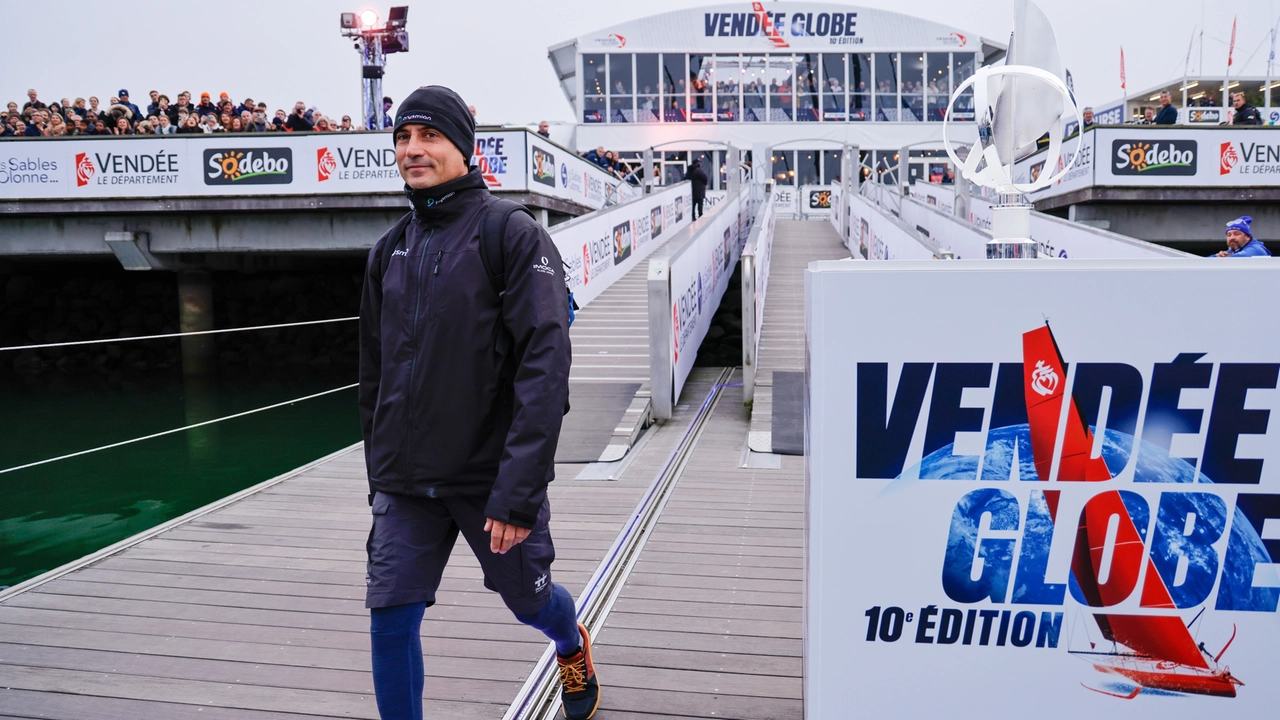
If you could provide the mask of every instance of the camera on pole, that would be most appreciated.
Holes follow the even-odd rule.
[[[386,55],[398,52],[407,52],[409,48],[408,34],[406,30],[408,6],[391,7],[385,26],[378,27],[379,18],[377,12],[368,8],[358,13],[341,13],[340,23],[343,36],[355,38],[354,48],[360,53],[362,65],[362,124],[366,129],[375,130],[382,129],[383,107],[382,79],[385,73]]]

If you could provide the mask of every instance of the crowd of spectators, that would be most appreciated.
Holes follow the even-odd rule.
[[[631,184],[638,184],[641,173],[629,163],[619,158],[617,153],[611,150],[606,150],[602,145],[581,155],[589,162],[597,165],[612,175]]]
[[[289,112],[279,108],[272,113],[265,102],[255,102],[251,97],[237,104],[223,91],[215,104],[208,92],[200,93],[198,104],[193,102],[191,93],[185,90],[177,94],[175,103],[165,94],[152,89],[145,111],[132,101],[127,89],[122,89],[103,106],[97,96],[44,103],[34,88],[27,91],[28,101],[20,107],[16,102],[9,102],[0,115],[0,136],[52,137],[90,135],[132,135],[206,133],[342,131],[347,132],[363,130],[347,114],[338,120],[299,100]],[[390,127],[388,112],[393,103],[391,98],[383,98],[383,126]]]

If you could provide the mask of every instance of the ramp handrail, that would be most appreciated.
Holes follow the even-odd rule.
[[[770,266],[772,243],[776,217],[772,201],[763,203],[757,213],[741,257],[742,326],[744,382],[744,403],[751,403],[753,398],[765,299]],[[772,198],[772,181],[765,184],[765,195]]]

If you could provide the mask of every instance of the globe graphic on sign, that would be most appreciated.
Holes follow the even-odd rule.
[[[1152,498],[1149,513],[1155,517],[1155,534],[1175,539],[1161,548],[1149,542],[1147,546],[1165,554],[1160,559],[1164,567],[1176,567],[1180,557],[1185,557],[1199,572],[1187,572],[1187,582],[1178,589],[1194,596],[1210,596],[1211,587],[1200,587],[1193,583],[1205,578],[1210,586],[1219,569],[1205,564],[1215,562],[1222,567],[1222,587],[1251,588],[1254,565],[1274,562],[1259,535],[1240,509],[1236,508],[1227,532],[1232,535],[1231,544],[1242,547],[1248,555],[1248,561],[1225,566],[1221,555],[1176,552],[1184,535],[1183,524],[1159,517],[1156,500]],[[1121,432],[1108,429],[1104,432],[1101,454],[1108,467],[1114,471],[1128,466],[1134,447],[1140,448],[1133,477],[1134,483],[1214,484],[1212,480],[1181,458],[1173,457],[1164,449]],[[985,458],[980,477],[989,480],[1011,480],[1013,462],[1017,462],[1017,478],[1024,481],[1040,481],[1034,466],[1028,423],[992,429],[989,433]],[[978,475],[977,456],[953,455],[954,443],[933,452],[897,478],[918,478],[926,480],[974,480]],[[1002,519],[1002,526],[1015,527],[1019,520],[1002,517],[1016,509],[1015,505],[993,493],[980,501],[991,507],[965,507],[966,512],[954,512],[953,522],[963,526],[952,528],[952,538],[976,538],[976,523],[986,511],[992,512],[992,523]],[[1193,511],[1197,518],[1212,518],[1221,514],[1208,505],[1212,496],[1191,493],[1183,496],[1184,508]],[[1047,543],[1042,546],[1030,545],[1021,549],[1021,563],[1047,559],[1037,556],[1049,551]],[[1227,597],[1231,609],[1244,610],[1258,601],[1245,597]],[[1075,519],[1058,518],[1059,524],[1074,525]],[[972,553],[972,547],[954,549]],[[998,489],[1001,485],[991,484],[983,487]],[[1044,488],[1062,489],[1056,484]],[[1280,593],[1280,589],[1269,589],[1273,593]]]

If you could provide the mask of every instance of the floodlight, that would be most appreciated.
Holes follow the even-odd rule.
[[[402,28],[406,26],[407,22],[407,18],[408,6],[398,6],[390,8],[387,24],[389,28]]]
[[[356,13],[341,13],[341,20],[340,24],[342,29],[356,29],[358,26],[358,21]]]
[[[378,15],[373,9],[365,9],[360,14],[360,19],[362,24],[367,28],[371,28],[377,24],[378,20]]]

